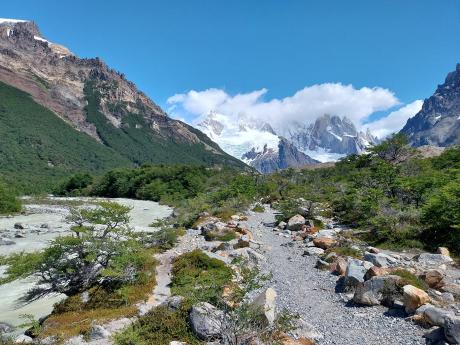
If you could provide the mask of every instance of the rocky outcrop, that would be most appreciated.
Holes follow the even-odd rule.
[[[276,149],[269,148],[265,145],[262,151],[258,151],[254,148],[242,156],[242,159],[262,173],[269,173],[290,167],[295,168],[300,168],[305,166],[319,163],[319,162],[300,151],[290,142],[287,139],[280,137],[278,148]]]
[[[221,336],[222,328],[223,316],[223,312],[219,310],[212,305],[206,302],[202,302],[192,306],[189,317],[190,321],[190,325],[194,333],[199,339],[206,340],[212,340],[217,339]]]
[[[193,160],[196,151],[200,150],[202,156],[207,156],[216,164],[226,163],[243,168],[244,164],[225,153],[203,133],[180,121],[169,118],[165,112],[122,74],[110,68],[100,58],[83,59],[76,56],[68,49],[44,38],[36,24],[25,21],[3,20],[0,24],[0,81],[30,94],[34,101],[50,110],[77,130],[85,133],[107,146],[119,150],[108,135],[104,136],[103,127],[110,127],[106,132],[119,132],[118,139],[122,136],[135,136],[134,140],[130,139],[124,146],[130,146],[131,152],[136,151],[132,156],[141,158],[129,158],[137,164],[141,164],[145,161],[153,161],[151,154],[148,160],[143,153],[163,147],[184,146]],[[103,119],[95,119],[89,108],[102,114]],[[140,133],[132,133],[135,129]]]
[[[370,132],[359,132],[351,121],[346,117],[333,116],[326,114],[317,119],[314,123],[306,127],[301,125],[291,132],[290,140],[301,150],[315,151],[319,149],[338,154],[351,154],[364,152],[366,148],[378,142],[378,139],[373,136]]]
[[[434,94],[424,101],[422,108],[416,115],[408,120],[401,132],[407,135],[410,143],[414,146],[430,145],[443,147],[460,144],[460,64],[457,64],[456,70],[448,74],[444,83],[438,86]]]

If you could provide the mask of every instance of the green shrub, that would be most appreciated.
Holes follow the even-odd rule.
[[[22,252],[20,253],[14,253],[6,257],[0,257],[0,265],[7,265],[8,267],[5,273],[7,276],[3,278],[0,278],[0,285],[13,281],[20,278],[24,278],[32,274],[39,269],[44,260],[44,252],[36,252],[28,253]]]
[[[55,188],[53,192],[58,195],[63,196],[77,196],[86,194],[85,190],[91,185],[93,181],[93,177],[88,173],[77,173],[65,179]]]
[[[265,211],[264,207],[260,204],[256,204],[252,209],[252,211],[259,213],[263,213]]]
[[[221,261],[210,257],[199,250],[195,250],[180,256],[173,262],[171,290],[173,295],[180,295],[193,302],[204,301],[216,305],[221,303],[221,298],[224,287],[231,282],[233,275],[232,270]]]
[[[17,212],[21,211],[22,206],[20,201],[12,190],[6,187],[5,183],[0,182],[0,214],[16,213]]]
[[[357,249],[352,248],[349,246],[342,246],[340,247],[333,247],[326,250],[325,253],[326,255],[332,252],[333,252],[340,256],[345,256],[352,257],[358,259],[362,259],[363,255],[361,251]]]
[[[402,285],[412,285],[416,287],[425,291],[428,289],[428,286],[425,281],[424,281],[412,273],[404,269],[399,269],[395,271],[390,274],[396,275],[402,278]]]
[[[121,333],[115,336],[115,341],[117,345],[169,345],[172,340],[184,342],[190,345],[197,345],[202,343],[194,336],[188,322],[188,308],[183,306],[179,309],[174,311],[165,306],[160,306],[155,308],[142,317],[130,327]]]

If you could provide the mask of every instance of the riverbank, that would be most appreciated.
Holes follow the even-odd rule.
[[[65,218],[69,215],[71,207],[93,207],[95,203],[104,200],[108,200],[116,202],[131,208],[129,215],[131,219],[129,224],[136,231],[152,232],[158,229],[149,226],[154,222],[167,217],[172,214],[172,208],[150,201],[126,199],[120,198],[115,199],[97,198],[67,198],[49,197],[37,200],[30,198],[25,199],[23,214],[0,218],[0,236],[3,240],[3,245],[0,245],[0,256],[6,256],[13,253],[28,252],[44,249],[53,238],[69,234],[70,225]],[[54,304],[62,300],[65,296],[56,294],[24,305],[19,304],[19,299],[36,284],[36,280],[33,276],[25,279],[19,279],[0,286],[0,322],[16,327],[24,323],[21,315],[28,314],[38,319],[51,313]],[[5,266],[0,266],[0,272],[4,270]],[[13,333],[21,333],[20,328]]]

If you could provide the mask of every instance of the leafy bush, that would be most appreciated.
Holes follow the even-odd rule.
[[[256,204],[252,209],[252,211],[260,213],[263,213],[265,211],[264,207],[260,204]]]
[[[202,344],[193,334],[188,322],[188,308],[184,306],[177,310],[171,310],[166,306],[159,306],[146,314],[126,330],[115,336],[116,345],[147,345],[151,344],[162,345],[169,345],[171,341],[180,341],[192,345]]]
[[[428,288],[428,286],[425,281],[424,281],[412,273],[404,269],[397,269],[397,270],[391,273],[391,274],[396,275],[402,278],[401,286],[402,285],[412,285],[418,288],[426,291]]]
[[[0,182],[0,214],[14,213],[17,212],[21,211],[22,206],[20,201],[12,190],[6,187],[5,183]]]
[[[230,283],[233,276],[232,270],[221,261],[210,257],[199,250],[195,250],[180,256],[173,262],[171,290],[173,295],[179,295],[184,297],[191,301],[196,302],[204,301],[216,305],[220,303],[222,294],[224,287]]]
[[[93,177],[88,173],[77,173],[63,180],[53,191],[56,194],[62,196],[77,196],[85,194],[85,189],[89,187],[93,181]]]
[[[44,252],[36,252],[28,253],[22,252],[20,253],[14,253],[6,257],[0,257],[0,265],[7,265],[8,267],[6,271],[6,277],[0,279],[0,285],[13,281],[20,278],[24,278],[30,275],[39,269],[39,268],[44,261]]]
[[[62,236],[53,240],[50,246],[45,250],[40,258],[40,265],[32,267],[40,275],[39,284],[27,294],[26,299],[32,300],[50,293],[58,292],[71,296],[84,291],[96,285],[100,285],[115,288],[141,281],[143,278],[142,269],[151,259],[151,254],[147,253],[128,226],[129,218],[128,213],[130,209],[117,203],[107,202],[101,202],[97,208],[87,208],[73,209],[67,220],[75,225],[71,228],[73,236]],[[16,270],[23,271],[22,265]]]

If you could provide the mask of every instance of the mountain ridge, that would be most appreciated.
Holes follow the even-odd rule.
[[[400,132],[406,134],[411,145],[416,146],[430,145],[443,147],[460,144],[460,64],[456,64],[456,69],[448,74],[445,79],[444,83],[439,85],[433,95],[424,100],[422,108],[415,116],[409,119]]]
[[[178,120],[172,119],[156,104],[121,73],[112,69],[99,58],[83,59],[76,56],[67,48],[44,38],[36,24],[30,21],[4,20],[0,21],[0,81],[19,91],[29,94],[33,102],[47,109],[74,129],[88,136],[98,144],[117,152],[119,166],[138,165],[146,163],[169,163],[202,164],[213,166],[228,166],[240,169],[249,169],[245,164],[224,152],[219,146],[198,130]],[[30,107],[39,114],[44,114],[36,105]],[[2,152],[6,155],[14,155],[14,152]],[[35,156],[36,161],[41,163],[41,157]],[[59,170],[58,166],[54,165],[54,169]],[[78,152],[79,156],[86,153]],[[106,168],[115,167],[111,165]]]

